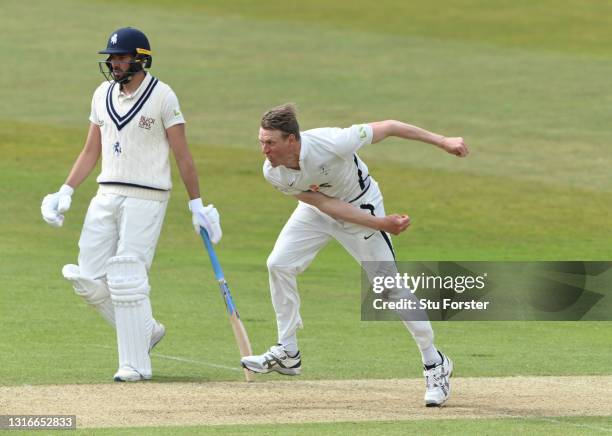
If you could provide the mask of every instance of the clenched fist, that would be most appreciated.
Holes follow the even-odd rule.
[[[388,233],[395,235],[397,235],[404,231],[409,227],[410,223],[410,217],[407,215],[403,215],[393,214],[384,217],[380,217],[381,222],[380,229]]]
[[[453,154],[459,157],[464,157],[469,154],[469,150],[462,137],[447,137],[443,138],[440,146],[446,151],[451,154]]]

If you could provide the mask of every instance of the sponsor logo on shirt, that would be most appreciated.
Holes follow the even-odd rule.
[[[153,125],[155,121],[155,119],[146,117],[141,115],[139,123],[139,127],[142,128],[149,130],[150,130]]]
[[[361,125],[359,128],[359,134],[361,139],[366,139],[367,135],[367,133],[364,125]]]

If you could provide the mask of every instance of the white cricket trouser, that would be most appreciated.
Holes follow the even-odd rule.
[[[291,348],[296,345],[296,330],[302,326],[302,320],[299,312],[300,302],[297,286],[297,276],[307,268],[320,250],[334,237],[358,262],[371,261],[395,261],[390,237],[385,233],[357,225],[338,221],[321,212],[314,207],[300,202],[281,232],[267,261],[272,302],[276,313],[279,343]],[[404,321],[421,351],[428,349],[433,346],[433,331],[429,321]],[[373,180],[367,195],[353,204],[377,216],[385,216],[382,196]]]
[[[115,322],[120,370],[128,367],[136,371],[145,378],[150,378],[152,374],[149,347],[154,321],[150,304],[147,274],[152,262],[167,207],[167,200],[159,201],[142,199],[113,194],[98,193],[91,201],[86,217],[79,242],[79,268],[81,275],[107,284],[108,297],[98,304],[97,308],[106,319]]]
[[[78,260],[81,274],[86,277],[97,278],[105,276],[107,260],[115,256],[135,256],[145,263],[148,271],[152,263],[164,218],[167,205],[167,201],[157,201],[128,197],[112,194],[98,194],[91,201],[85,219],[79,242],[80,250]]]

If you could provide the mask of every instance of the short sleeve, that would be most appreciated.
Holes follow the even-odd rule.
[[[334,129],[334,133],[332,137],[333,146],[333,152],[343,157],[351,156],[359,150],[362,146],[372,144],[373,130],[369,124],[357,124],[348,128]]]
[[[168,129],[168,128],[178,124],[184,124],[185,122],[184,118],[182,114],[176,94],[170,89],[166,94],[162,103],[162,120],[164,129]]]
[[[270,180],[268,180],[276,189],[286,195],[290,196],[294,196],[305,192],[298,189],[287,186],[285,186],[279,183],[276,183]]]
[[[286,195],[290,195],[291,196],[300,194],[304,192],[297,188],[292,186],[294,184],[290,182],[284,184],[277,176],[277,174],[273,174],[273,171],[267,159],[264,163],[263,170],[264,178],[276,189]]]
[[[91,110],[89,119],[91,123],[93,123],[99,126],[101,125],[101,122],[99,118],[96,106],[96,102],[97,92],[94,92],[91,103]]]

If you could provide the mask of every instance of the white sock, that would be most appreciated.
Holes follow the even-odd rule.
[[[442,363],[442,359],[436,347],[433,344],[429,347],[421,350],[423,364],[427,366],[433,365],[437,364]]]
[[[294,334],[282,341],[281,344],[287,353],[292,356],[296,355],[299,351],[297,343],[297,336],[294,332]]]

